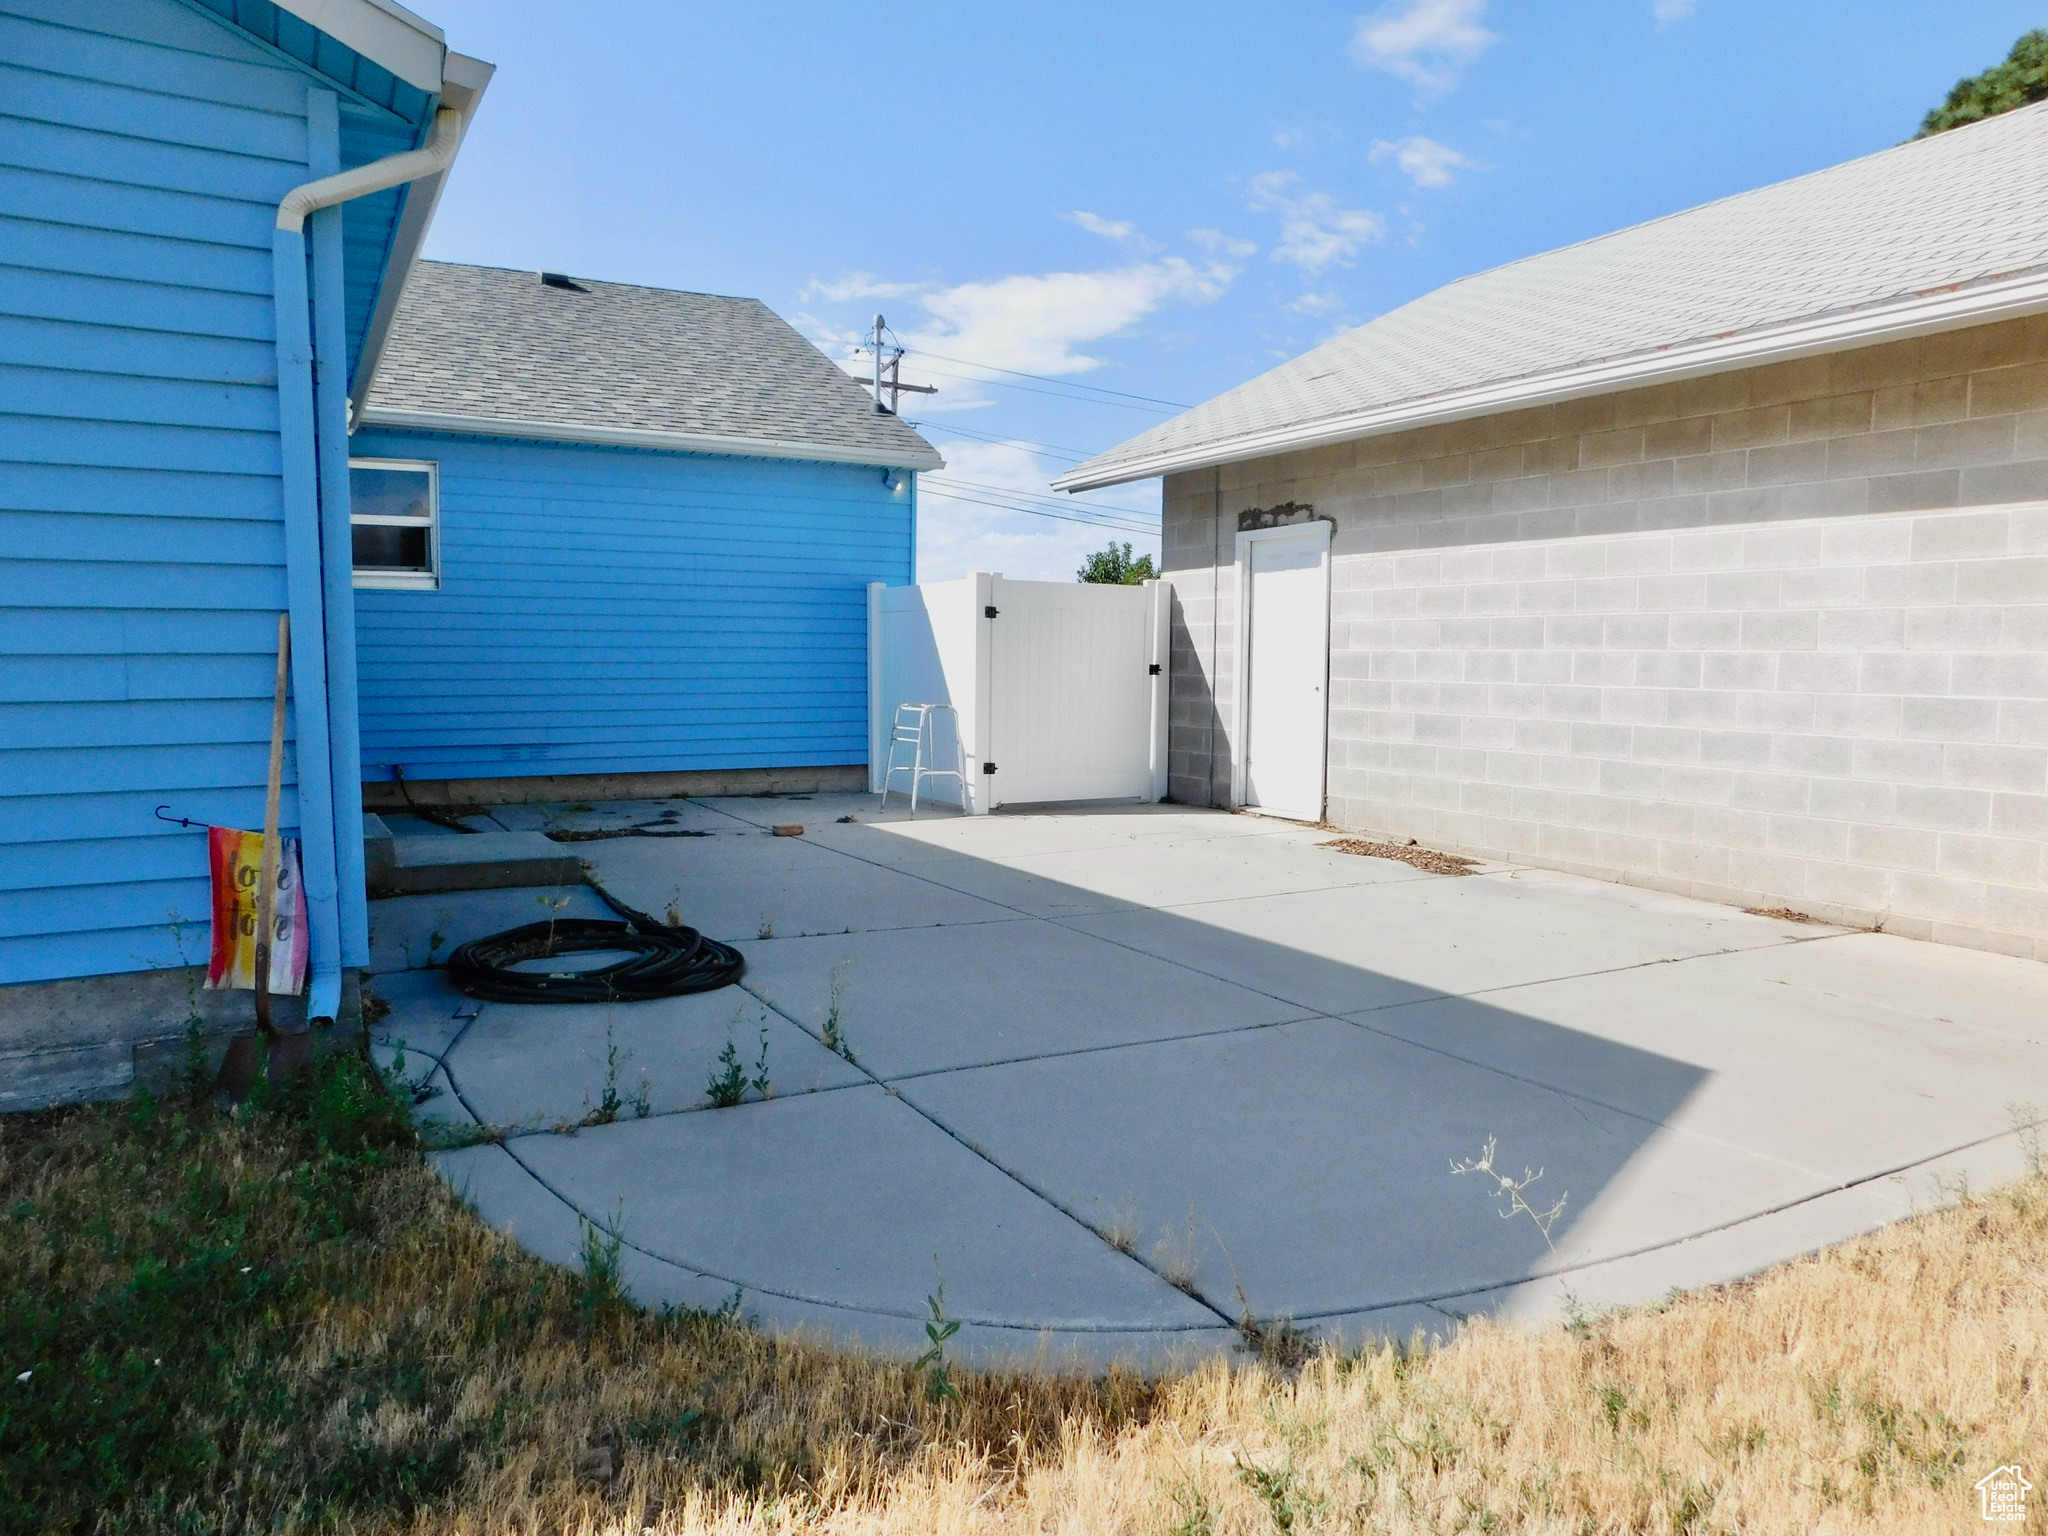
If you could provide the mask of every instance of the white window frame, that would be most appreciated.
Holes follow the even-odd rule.
[[[425,472],[429,483],[429,513],[424,525],[427,529],[430,570],[423,572],[352,568],[352,584],[355,589],[382,590],[434,591],[439,589],[441,566],[438,467],[437,462],[352,456],[348,461],[351,472],[357,468]],[[420,519],[372,514],[358,514],[351,508],[350,525],[422,527]]]

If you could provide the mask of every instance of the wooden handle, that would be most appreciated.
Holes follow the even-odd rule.
[[[279,855],[279,813],[290,656],[290,615],[281,613],[279,620],[277,664],[257,905],[257,927],[255,951],[255,1005],[258,1024],[265,1036],[275,1036],[270,1007],[269,977],[275,917],[275,886]]]

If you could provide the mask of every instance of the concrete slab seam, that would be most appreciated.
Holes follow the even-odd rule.
[[[1272,1029],[1288,1025],[1324,1021],[1343,1022],[1310,1010],[1295,1017],[1193,1030],[1182,1033],[1106,1043],[895,1074],[876,1080],[886,1086],[1003,1067],[1074,1058],[1147,1046],[1167,1045]]]
[[[2026,1131],[2048,1123],[2046,1119],[1953,1146],[1913,1161],[1836,1184],[1810,1194],[1652,1244],[1554,1268],[1540,1268],[1520,1278],[1467,1287],[1454,1292],[1420,1295],[1375,1305],[1372,1311],[1400,1305],[1428,1305],[1557,1278],[1665,1251],[1727,1231],[1926,1166],[1960,1153],[2021,1136]],[[1296,1314],[1294,1321],[1308,1321],[1355,1314],[1367,1309],[1336,1308]]]
[[[1375,1028],[1354,1015],[1383,1012],[1401,1008],[1436,1006],[1449,1002],[1470,1000],[1520,988],[1550,985],[1636,971],[1663,964],[1678,964],[1751,952],[1743,950],[1719,950],[1700,954],[1564,975],[1476,990],[1469,993],[1440,993],[1436,996],[1375,1005],[1341,1014],[1311,1009],[1298,1018],[1205,1032],[1209,1035],[1236,1033],[1251,1029],[1272,1028],[1278,1024],[1326,1021],[1364,1030],[1382,1038],[1396,1041],[1496,1075],[1667,1129],[1674,1129],[1664,1122],[1631,1109],[1508,1070],[1492,1063],[1461,1055],[1448,1049]],[[1090,934],[1055,918],[1044,918],[1046,922],[1127,950],[1132,953],[1237,986],[1254,994],[1291,1007],[1306,1007],[1244,981],[1205,971],[1181,961],[1166,959],[1109,936]],[[1167,1042],[1158,1040],[1139,1040],[1089,1048],[1085,1051],[1106,1051],[1127,1049]],[[1786,941],[1803,944],[1846,935],[1830,934]],[[915,1076],[938,1076],[950,1071],[975,1070],[971,1068],[939,1069]],[[1050,1054],[1046,1059],[1061,1055],[1086,1053],[1078,1051]],[[1201,1034],[1168,1039],[1203,1038]],[[910,1081],[910,1074],[891,1081]],[[1719,1146],[1712,1138],[1698,1138]],[[1813,1172],[1802,1168],[1799,1172]]]
[[[963,1136],[927,1110],[892,1090],[889,1084],[856,1061],[848,1063],[868,1077],[871,1083],[965,1150],[1078,1227],[1090,1237],[1163,1284],[1171,1285],[1158,1271],[1142,1259],[1115,1246],[1075,1212]],[[815,1040],[819,1038],[804,1025],[741,981],[739,985],[766,1008]],[[1234,1321],[1205,1298],[1171,1287],[1220,1319],[1225,1326],[1235,1326]]]
[[[601,1124],[586,1125],[574,1122],[547,1124],[520,1122],[505,1124],[487,1120],[466,1097],[457,1078],[452,1058],[479,1014],[466,1017],[463,1029],[449,1042],[437,1064],[448,1079],[451,1090],[479,1126],[499,1132],[496,1143],[508,1149],[511,1142],[537,1136],[571,1134],[584,1129],[601,1129]],[[695,1104],[633,1116],[634,1121],[663,1119],[706,1112],[719,1108],[708,1103]],[[794,1097],[835,1092],[868,1085],[860,1083],[840,1083],[806,1089]]]
[[[882,863],[846,849],[804,839],[802,843],[825,853],[833,854],[890,873],[906,876],[950,893],[965,896],[1011,912],[1023,920],[1058,921],[1043,914],[1029,912],[998,899],[952,885],[911,868]],[[1410,874],[1375,881],[1363,881],[1295,888],[1279,895],[1313,895],[1356,889],[1365,886],[1405,886],[1452,878],[1413,870]],[[1245,899],[1241,897],[1221,897],[1178,903],[1128,903],[1149,911],[1177,911]],[[1157,846],[1182,846],[1182,840],[1158,839]],[[923,925],[932,927],[969,926],[977,923],[964,922]],[[1241,839],[1205,838],[1186,841],[1221,842]],[[1013,873],[1032,875],[1031,871],[1002,865]],[[786,937],[826,937],[830,934],[797,934]],[[910,931],[901,929],[865,929],[861,932]],[[1128,898],[1104,897],[1108,901],[1129,902]],[[732,815],[717,807],[706,807],[721,814]],[[1258,838],[1276,837],[1280,834],[1255,834]],[[979,924],[998,922],[1002,919],[982,919]]]
[[[503,1148],[537,1187],[541,1188],[585,1223],[645,1257],[701,1279],[735,1287],[738,1291],[792,1301],[855,1315],[922,1322],[928,1314],[915,1310],[856,1305],[774,1286],[755,1283],[654,1252],[603,1221],[593,1218],[528,1164],[510,1145]],[[957,1319],[966,1324],[1018,1332],[1100,1335],[1210,1332],[1214,1325],[1145,1323],[1123,1326],[1023,1323],[960,1313]]]

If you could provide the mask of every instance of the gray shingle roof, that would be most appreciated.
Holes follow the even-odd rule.
[[[931,469],[943,462],[929,444],[898,418],[876,412],[866,390],[762,302],[575,278],[577,291],[544,285],[537,273],[423,261],[412,270],[361,418],[368,424],[407,425],[557,439]]]
[[[1564,395],[1560,381],[1576,370],[1580,395],[1660,377],[1741,365],[1745,337],[1759,361],[1782,339],[1790,356],[1797,326],[1807,353],[1883,338],[1877,328],[1946,303],[1950,326],[2000,317],[1982,306],[2007,301],[2005,289],[1969,300],[1967,289],[2048,271],[2048,104],[2042,104],[1461,279],[1409,303],[1091,459],[1054,483],[1073,490],[1503,408]],[[2048,291],[2014,283],[2009,302],[2021,311],[2048,308]]]

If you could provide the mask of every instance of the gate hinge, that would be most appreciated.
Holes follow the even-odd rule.
[[[1157,676],[1162,674],[1162,664],[1154,662],[1148,665],[1148,675]]]
[[[988,619],[993,619],[998,616],[999,611],[997,607],[993,605],[987,605],[984,610],[984,617]]]
[[[981,772],[986,775],[993,775],[998,771],[996,763],[990,762],[983,762]]]

